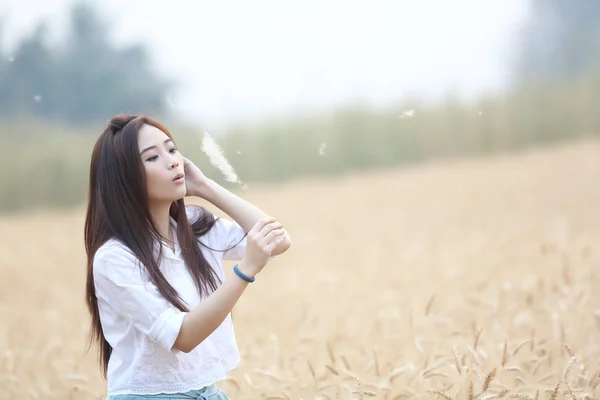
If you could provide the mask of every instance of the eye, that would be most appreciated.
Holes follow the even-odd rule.
[[[159,157],[156,155],[150,157],[145,161],[154,161]]]
[[[173,148],[169,150],[170,153],[174,153],[178,150],[175,148]]]

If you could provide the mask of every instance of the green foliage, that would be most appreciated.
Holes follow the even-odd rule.
[[[600,71],[564,85],[526,87],[506,97],[484,98],[470,106],[462,105],[451,99],[442,104],[425,106],[414,103],[383,111],[352,107],[327,114],[308,117],[289,117],[282,121],[233,128],[220,134],[212,133],[242,180],[250,185],[262,182],[279,182],[296,178],[322,175],[334,176],[359,170],[394,167],[434,159],[489,153],[540,145],[600,133],[600,113],[595,109],[600,100]],[[101,126],[88,131],[51,131],[52,126],[14,125],[0,128],[0,144],[7,166],[0,175],[0,210],[15,210],[33,207],[65,207],[79,205],[86,200],[90,154],[95,138],[100,132]],[[170,126],[182,153],[198,164],[207,174],[234,191],[236,186],[223,180],[221,173],[210,165],[201,148],[203,130],[198,128]],[[404,110],[415,109],[412,117],[402,117]],[[42,137],[29,132],[43,129],[48,133]]]
[[[171,83],[159,77],[152,71],[149,57],[145,48],[138,45],[119,50],[111,46],[109,37],[112,27],[101,19],[96,10],[87,2],[75,3],[71,9],[69,24],[70,30],[63,45],[52,47],[47,42],[47,28],[43,22],[33,32],[19,43],[15,52],[9,55],[0,52],[0,118],[34,118],[61,124],[82,124],[107,120],[107,116],[122,112],[140,112],[160,116],[166,115],[166,93],[172,87]],[[2,27],[0,19],[0,33]]]

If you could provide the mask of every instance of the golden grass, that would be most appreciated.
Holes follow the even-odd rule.
[[[432,164],[410,170],[359,175],[344,179],[302,182],[277,187],[249,188],[247,198],[281,219],[294,237],[294,248],[268,266],[243,297],[233,313],[243,362],[221,386],[231,399],[501,399],[569,399],[600,398],[599,297],[594,294],[600,283],[597,270],[600,264],[600,141],[586,141],[569,146],[489,159]],[[0,220],[0,399],[95,399],[105,395],[105,386],[99,376],[94,353],[84,354],[88,325],[83,296],[85,263],[82,238],[83,211],[64,213],[39,213]]]

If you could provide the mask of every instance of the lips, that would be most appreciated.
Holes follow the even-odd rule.
[[[180,173],[176,175],[173,179],[173,181],[175,181],[184,177],[184,174]]]

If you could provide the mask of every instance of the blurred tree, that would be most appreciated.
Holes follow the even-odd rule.
[[[44,22],[36,27],[31,35],[22,41],[15,53],[8,56],[3,56],[4,62],[3,75],[0,84],[0,113],[11,116],[28,115],[49,115],[50,107],[57,106],[51,102],[42,102],[46,94],[50,93],[57,82],[59,64],[44,41],[47,31],[47,26]]]
[[[33,32],[19,43],[15,52],[7,59],[8,55],[2,54],[0,89],[0,116],[24,116],[77,124],[106,120],[113,114],[121,112],[140,112],[163,116],[166,111],[166,96],[173,83],[158,76],[152,69],[150,58],[145,48],[138,44],[124,49],[118,49],[111,45],[109,37],[112,27],[100,18],[96,9],[87,2],[77,2],[70,9],[70,28],[63,47],[53,47],[46,43],[47,26],[42,22]]]
[[[530,81],[557,81],[574,78],[588,72],[590,68],[595,67],[600,55],[600,0],[530,0],[530,14],[529,19],[518,37],[517,51],[514,71],[517,82]]]
[[[5,52],[3,47],[4,35],[4,30],[5,20],[3,15],[0,15],[0,85],[2,84],[1,83],[4,78],[4,73],[6,68],[7,60],[5,60],[4,56]]]

